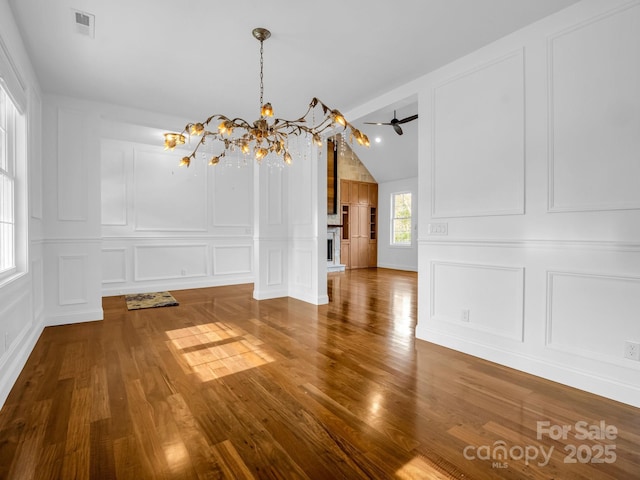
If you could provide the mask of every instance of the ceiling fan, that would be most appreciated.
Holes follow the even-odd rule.
[[[394,109],[394,115],[393,119],[389,122],[363,122],[367,124],[380,125],[391,125],[395,131],[398,135],[402,135],[403,131],[400,125],[414,120],[418,118],[418,114],[412,115],[403,119],[398,120],[396,116],[396,112]]]

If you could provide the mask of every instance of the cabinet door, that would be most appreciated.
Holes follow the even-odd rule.
[[[377,242],[369,242],[368,262],[368,266],[371,267],[377,267]]]
[[[368,239],[364,237],[360,237],[357,241],[357,268],[367,268],[369,265],[369,243]],[[356,260],[352,259],[352,263]]]
[[[370,206],[377,207],[378,199],[378,185],[374,183],[371,183],[367,185],[369,186],[368,190],[368,195],[369,197],[368,202]]]
[[[358,202],[359,196],[359,182],[353,181],[349,181],[350,187],[350,203],[360,203]]]
[[[369,239],[369,231],[370,227],[369,218],[369,207],[365,205],[357,205],[358,217],[358,237],[364,237]]]
[[[369,203],[369,183],[365,183],[361,182],[359,183],[358,184],[358,198],[357,202],[360,204],[368,205]]]
[[[346,266],[346,268],[353,268],[351,267],[350,256],[350,242],[341,242],[340,247],[340,263]]]
[[[346,180],[340,180],[340,202],[343,203],[350,203],[350,191],[351,185],[350,187],[350,182]]]

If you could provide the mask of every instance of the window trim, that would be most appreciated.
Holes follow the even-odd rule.
[[[27,274],[28,241],[26,209],[26,168],[27,116],[20,104],[13,95],[4,78],[0,77],[0,89],[6,101],[6,105],[11,112],[10,116],[7,120],[6,131],[6,149],[9,162],[7,169],[2,171],[11,179],[13,207],[12,217],[13,233],[13,265],[0,273],[0,288]]]

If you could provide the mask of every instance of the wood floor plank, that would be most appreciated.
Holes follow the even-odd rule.
[[[328,275],[329,305],[316,306],[287,297],[260,301],[252,299],[253,285],[236,285],[171,292],[181,305],[175,307],[128,311],[123,296],[103,298],[104,321],[45,328],[0,414],[0,478],[5,479],[301,479],[535,479],[579,480],[640,479],[640,410],[416,339],[417,274],[383,269],[362,269]],[[589,440],[537,438],[538,420],[554,425],[597,424],[602,421],[619,429],[614,439]],[[489,456],[485,453],[497,445],[519,448],[553,449],[546,465],[531,459]],[[581,446],[583,456],[607,447],[613,455],[609,463],[566,463],[569,445]]]

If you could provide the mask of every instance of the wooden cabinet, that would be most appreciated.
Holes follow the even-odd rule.
[[[364,268],[377,266],[377,184],[345,180],[341,180],[340,184],[341,192],[341,218],[343,227],[341,241],[341,262],[348,268]]]
[[[350,182],[345,180],[340,180],[340,201],[342,204],[346,204],[350,203]]]

